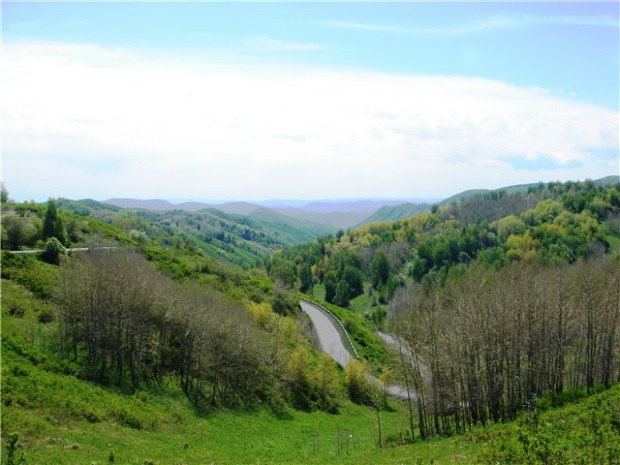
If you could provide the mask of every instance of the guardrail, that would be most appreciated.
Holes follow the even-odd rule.
[[[63,248],[64,252],[68,254],[76,252],[88,252],[94,250],[111,250],[121,248],[118,246],[96,246],[92,247],[65,248]],[[6,250],[11,254],[33,254],[42,253],[45,249],[31,249],[27,250]]]
[[[332,312],[319,303],[310,300],[306,298],[300,297],[300,299],[310,304],[319,308],[333,318],[339,325],[347,339],[349,344],[353,351],[355,358],[360,359],[360,357],[353,343],[349,333],[344,326],[338,317]]]

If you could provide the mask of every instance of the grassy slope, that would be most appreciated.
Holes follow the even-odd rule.
[[[575,405],[541,414],[538,423],[537,443],[518,439],[528,437],[529,422],[481,428],[466,436],[380,449],[376,445],[377,431],[375,417],[370,409],[349,404],[338,415],[286,411],[277,416],[265,409],[248,412],[220,412],[203,418],[194,414],[180,391],[172,384],[152,388],[147,392],[126,394],[80,380],[75,374],[77,368],[53,355],[56,328],[54,323],[41,323],[38,316],[56,312],[53,304],[38,298],[13,280],[2,280],[2,442],[4,447],[8,433],[19,433],[18,454],[24,453],[28,464],[108,464],[112,455],[115,463],[141,465],[145,463],[163,464],[324,463],[362,464],[407,463],[523,463],[524,454],[545,450],[545,444],[558,444],[560,459],[572,456],[597,459],[599,450],[609,449],[612,458],[614,443],[620,444],[620,388],[616,388]],[[381,412],[384,434],[395,442],[407,429],[406,409],[394,403],[393,411]],[[575,452],[570,448],[584,442]]]

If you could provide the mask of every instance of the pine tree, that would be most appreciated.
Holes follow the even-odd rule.
[[[68,237],[65,224],[64,219],[58,209],[56,201],[53,199],[49,199],[47,210],[45,214],[43,225],[43,238],[46,239],[54,237],[60,241],[64,245],[68,245]]]

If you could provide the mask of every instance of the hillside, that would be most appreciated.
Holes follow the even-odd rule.
[[[574,264],[586,258],[606,253],[617,254],[620,249],[620,184],[598,185],[592,182],[578,183],[552,183],[531,189],[528,194],[494,192],[461,200],[461,204],[435,205],[431,210],[397,221],[387,221],[368,224],[331,238],[321,238],[313,243],[296,246],[283,254],[270,258],[266,266],[271,277],[297,287],[303,292],[315,291],[324,299],[340,306],[354,308],[376,323],[386,320],[389,302],[398,290],[412,284],[443,285],[448,278],[463,275],[470,266],[477,264],[499,268],[518,262],[539,263],[549,266],[564,263]]]
[[[336,233],[335,227],[283,215],[275,211],[244,203],[227,204],[226,208],[247,213],[227,213],[219,209],[209,208],[191,212],[178,209],[167,209],[156,211],[144,209],[130,209],[86,199],[80,200],[58,199],[59,209],[67,213],[67,226],[69,230],[70,242],[76,246],[86,246],[90,236],[88,224],[93,221],[120,228],[113,236],[118,236],[121,230],[130,241],[142,243],[156,241],[165,245],[183,243],[201,250],[206,256],[232,265],[250,268],[261,263],[264,258],[276,251],[323,236]],[[2,229],[7,235],[10,230],[11,240],[4,240],[3,248],[35,247],[40,234],[45,205],[8,203],[4,207],[3,215],[9,219],[10,228]]]
[[[368,217],[368,213],[363,213],[346,211],[323,213],[319,213],[300,208],[290,207],[274,207],[275,210],[287,216],[301,220],[327,225],[333,228],[333,233],[340,229],[345,230],[362,221]]]
[[[548,398],[543,398],[514,423],[475,428],[464,436],[406,444],[407,410],[397,403],[381,413],[383,433],[388,447],[378,448],[375,416],[371,409],[347,403],[337,415],[319,412],[309,413],[287,409],[274,413],[261,407],[250,410],[216,412],[209,415],[197,415],[181,390],[168,383],[144,387],[132,393],[86,381],[79,376],[75,365],[57,357],[53,351],[57,320],[43,315],[55,315],[55,305],[37,297],[13,280],[2,279],[2,457],[6,461],[10,453],[16,462],[23,456],[25,464],[76,465],[86,463],[164,464],[169,463],[217,463],[244,464],[257,463],[359,464],[418,463],[424,464],[533,463],[615,463],[607,459],[620,453],[620,431],[617,427],[620,392],[618,386],[585,399],[582,393],[575,393],[553,408]],[[592,441],[591,431],[597,431],[596,441]]]
[[[475,189],[469,190],[459,193],[437,202],[436,205],[443,206],[459,205],[461,203],[470,201],[474,202],[478,199],[485,198],[493,198],[494,196],[517,195],[529,195],[546,187],[543,183],[514,185],[492,190],[484,189]],[[376,222],[389,221],[396,221],[426,211],[430,211],[432,204],[423,202],[419,203],[407,203],[382,207],[370,216],[356,224],[357,227]],[[616,184],[620,182],[620,176],[609,176],[592,181],[595,185],[604,187],[605,186]],[[536,200],[534,200],[530,205],[534,204]]]
[[[417,204],[409,203],[404,203],[394,206],[386,206],[382,207],[363,221],[355,225],[354,228],[373,223],[387,221],[396,221],[406,217],[412,216],[420,212],[430,211],[432,205],[424,203]]]
[[[45,253],[25,255],[2,253],[2,435],[5,454],[34,463],[78,464],[86,462],[151,463],[253,463],[257,462],[304,463],[389,463],[416,460],[421,463],[546,463],[576,458],[582,463],[601,463],[618,453],[617,380],[619,325],[620,186],[589,183],[552,183],[527,194],[492,194],[441,207],[401,221],[376,223],[300,244],[265,251],[266,269],[245,270],[209,256],[207,245],[237,258],[245,251],[232,233],[273,232],[261,238],[294,237],[298,225],[266,209],[243,217],[209,209],[197,212],[126,210],[92,201],[59,201],[46,204],[3,204],[3,226],[8,246],[44,246]],[[362,358],[344,370],[312,347],[313,332],[299,312],[294,286],[320,300],[341,320]],[[408,385],[418,393],[415,404],[389,399],[362,374],[372,371],[382,380]],[[116,249],[62,255],[42,233],[51,230],[68,245],[110,244]],[[412,358],[388,352],[373,332],[373,327],[388,329],[414,350]],[[192,232],[219,228],[210,244]],[[591,429],[598,431],[596,444],[588,439]]]

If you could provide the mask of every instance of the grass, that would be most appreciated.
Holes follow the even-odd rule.
[[[517,423],[478,428],[464,436],[400,445],[407,432],[407,410],[395,401],[391,401],[391,409],[381,412],[383,431],[388,447],[378,448],[376,418],[372,409],[348,403],[342,407],[339,414],[309,413],[286,409],[275,413],[265,405],[244,411],[221,411],[201,416],[193,411],[174,381],[169,381],[132,394],[82,381],[75,367],[54,355],[56,321],[42,323],[39,315],[43,312],[54,314],[57,310],[51,302],[40,298],[20,284],[11,280],[2,280],[2,445],[4,453],[12,432],[18,435],[17,456],[24,454],[26,464],[90,465],[201,464],[416,464],[541,463],[540,456],[548,463],[592,463],[611,464],[620,462],[620,386],[557,409],[542,405],[535,418],[527,411]]]
[[[77,368],[54,355],[56,323],[40,323],[38,316],[42,311],[56,313],[55,305],[37,297],[20,284],[9,280],[2,280],[2,442],[4,447],[11,432],[18,434],[18,454],[24,452],[27,464],[101,464],[108,463],[137,464],[152,463],[161,464],[324,463],[383,463],[383,457],[405,459],[415,456],[425,460],[438,456],[448,457],[455,449],[443,448],[439,455],[431,443],[408,447],[398,447],[382,450],[377,447],[377,429],[373,410],[349,403],[336,415],[318,412],[307,413],[290,409],[275,413],[265,406],[247,411],[222,411],[202,417],[193,411],[174,382],[167,383],[130,394],[80,380]],[[395,403],[392,410],[381,413],[384,434],[396,441],[405,433],[407,421],[404,409]]]

